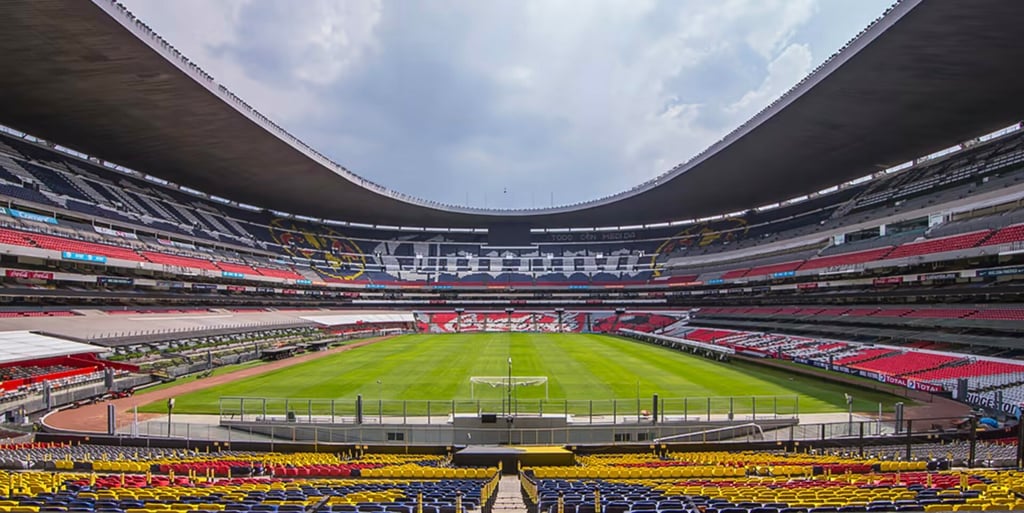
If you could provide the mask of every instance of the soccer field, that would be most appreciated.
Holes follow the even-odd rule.
[[[610,336],[574,334],[484,333],[444,335],[407,335],[176,397],[175,413],[219,413],[221,397],[289,398],[293,409],[305,412],[308,399],[320,399],[313,411],[323,414],[329,399],[335,399],[338,413],[352,409],[356,395],[362,395],[372,412],[383,401],[385,414],[421,414],[426,400],[435,401],[434,414],[453,402],[468,404],[472,395],[485,402],[484,410],[496,411],[505,396],[506,388],[470,384],[470,376],[507,376],[510,357],[514,376],[547,376],[547,403],[539,405],[545,394],[545,386],[517,387],[513,398],[523,411],[561,411],[566,408],[579,413],[594,400],[601,412],[614,406],[619,411],[636,408],[638,396],[646,409],[655,393],[665,400],[666,408],[687,408],[694,413],[707,409],[707,397],[713,397],[715,413],[725,413],[729,397],[733,397],[734,411],[770,413],[774,407],[782,414],[797,408],[801,414],[846,411],[844,392],[853,393],[855,411],[876,411],[880,401],[888,408],[901,398],[878,392],[857,389],[744,362],[720,363],[669,349]],[[166,412],[163,402],[145,405],[140,411]],[[257,402],[246,403],[246,412],[253,412]],[[460,406],[458,411],[468,411],[472,407]],[[750,396],[760,396],[753,405]]]

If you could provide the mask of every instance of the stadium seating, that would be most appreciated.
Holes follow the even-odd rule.
[[[1024,364],[1016,364],[985,360],[979,360],[962,366],[942,368],[922,372],[910,375],[916,379],[924,381],[935,380],[945,380],[961,378],[968,378],[1008,374],[1015,375],[1019,375],[1024,374]]]
[[[526,468],[526,493],[541,512],[554,513],[559,509],[578,513],[596,511],[620,513],[646,512],[779,513],[812,513],[1023,509],[1024,503],[1012,490],[1024,477],[1012,472],[987,470],[979,471],[941,471],[927,470],[936,461],[894,461],[872,458],[860,459],[840,456],[784,453],[740,453],[707,452],[703,453],[673,453],[661,458],[635,454],[616,454],[582,457],[582,466],[573,468],[557,467]]]
[[[873,371],[885,375],[905,375],[936,368],[956,362],[966,361],[967,359],[949,355],[917,352],[907,352],[850,365],[853,368]]]
[[[991,320],[1014,321],[1019,321],[1024,320],[1024,309],[985,308],[987,309],[981,309],[969,316],[970,319],[975,320]]]
[[[255,269],[257,273],[263,276],[293,280],[298,280],[305,279],[302,275],[290,269],[279,269],[263,267],[256,267]]]
[[[848,266],[879,260],[884,257],[893,250],[890,246],[881,248],[851,253],[847,253],[831,256],[812,258],[799,267],[800,270],[820,269],[826,268]]]
[[[108,257],[131,261],[143,261],[142,256],[130,249],[114,246],[70,239],[38,233],[18,231],[0,227],[0,243],[31,247],[36,247],[56,251],[63,251]]]
[[[85,216],[76,226],[91,238],[108,240],[109,245],[50,235],[26,242],[23,236],[0,233],[0,243],[94,254],[131,261],[149,261],[175,268],[230,272],[281,279],[384,284],[547,286],[611,286],[654,283],[675,284],[717,279],[759,278],[832,268],[843,270],[868,262],[1021,240],[1024,227],[1016,213],[1004,214],[991,227],[976,220],[959,221],[928,229],[929,239],[904,243],[908,236],[923,237],[924,229],[827,247],[814,256],[815,248],[751,259],[737,266],[716,266],[709,261],[694,267],[674,267],[669,274],[654,277],[671,258],[698,253],[705,255],[783,241],[790,237],[840,227],[849,220],[832,216],[840,204],[853,199],[853,212],[869,207],[877,209],[894,198],[911,202],[935,188],[965,187],[975,177],[1015,165],[1021,153],[1019,134],[965,151],[965,160],[955,164],[925,162],[913,169],[881,180],[899,182],[893,191],[882,188],[858,197],[868,185],[847,188],[806,204],[747,214],[740,218],[701,223],[680,231],[677,227],[651,231],[635,241],[616,243],[573,242],[543,243],[535,250],[488,251],[479,236],[447,234],[439,239],[432,234],[415,234],[388,241],[389,236],[365,229],[346,229],[346,235],[293,218],[285,224],[294,236],[284,247],[273,223],[282,221],[270,213],[238,208],[89,163],[27,141],[0,135],[0,192],[17,201],[47,206],[57,205]],[[132,233],[132,244],[147,257],[123,246],[127,237],[92,232],[91,217],[118,224],[117,229]],[[339,278],[324,252],[349,253],[358,268]],[[251,257],[262,260],[275,253],[283,268],[261,266],[244,253],[241,262],[232,262],[241,247],[260,251]],[[153,256],[149,253],[167,253],[167,247],[178,245],[211,252],[209,257],[177,255]],[[966,155],[1001,155],[979,168]],[[980,185],[984,188],[998,188],[1009,176]],[[232,255],[227,263],[216,251],[226,246]],[[168,233],[194,242],[170,242]],[[303,247],[308,238],[318,239],[317,247]],[[27,180],[38,185],[38,190],[20,185]],[[302,262],[304,273],[287,267]]]
[[[479,511],[492,498],[497,486],[497,468],[452,468],[444,457],[412,454],[369,454],[295,453],[289,454],[223,450],[209,453],[194,450],[73,444],[27,443],[0,447],[0,466],[20,472],[0,471],[0,510],[16,513],[44,512],[121,513],[205,511],[216,512],[303,513],[310,510],[361,513],[391,512],[398,513],[465,513],[471,510]],[[24,469],[50,467],[56,472],[24,471]]]
[[[989,238],[982,243],[983,246],[986,246],[1002,244],[1024,241],[1024,224],[1017,224],[1008,226],[997,231]]]
[[[222,261],[215,263],[215,266],[226,272],[236,273],[244,275],[249,275],[256,274],[256,270],[251,266]]]
[[[885,318],[927,319],[943,319],[975,321],[1017,321],[1024,320],[1024,308],[975,307],[955,308],[930,307],[924,308],[866,307],[846,308],[848,307],[808,308],[789,306],[791,307],[707,307],[700,310],[701,315],[710,316],[761,315],[775,317],[804,317],[808,316],[823,317],[862,317]]]
[[[909,312],[903,317],[912,318],[939,318],[962,319],[977,313],[977,309],[961,308],[929,308],[927,309],[916,309]]]
[[[609,312],[563,312],[560,317],[557,312],[517,312],[510,314],[503,312],[468,312],[461,315],[450,312],[422,312],[417,314],[417,321],[422,331],[441,333],[449,332],[500,331],[578,332],[585,331],[600,333],[614,333],[621,329],[628,329],[644,332],[652,332],[670,325],[678,320],[676,316],[647,313],[636,313],[616,314]]]
[[[876,359],[886,355],[890,355],[896,352],[892,349],[886,348],[865,348],[860,350],[854,354],[843,358],[835,359],[833,363],[837,365],[849,366],[858,363],[873,359]]]
[[[905,244],[898,247],[885,257],[890,259],[910,257],[934,253],[964,249],[976,246],[992,233],[988,230],[984,230],[965,234],[946,237]]]
[[[146,259],[153,263],[176,267],[197,269],[213,271],[221,271],[212,261],[194,258],[147,251],[143,251],[142,254]]]
[[[794,261],[755,267],[749,270],[744,276],[762,276],[764,275],[771,276],[778,273],[786,273],[795,271],[801,267],[805,262],[801,260],[799,261]]]
[[[724,330],[704,329],[696,329],[684,335],[686,339],[701,342],[714,342],[721,339],[731,337],[737,335],[736,332]]]

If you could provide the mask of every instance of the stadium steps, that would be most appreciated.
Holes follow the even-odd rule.
[[[138,200],[145,206],[148,206],[153,212],[157,214],[160,219],[177,225],[182,223],[181,221],[166,209],[161,203],[161,202],[151,197],[146,193],[142,191],[134,191]]]
[[[499,482],[494,504],[491,509],[491,513],[528,513],[527,505],[523,501],[520,482],[518,477],[514,475],[503,475]]]
[[[216,215],[199,208],[195,208],[194,212],[210,226],[212,226],[217,233],[228,235],[232,235],[231,231],[218,220]]]
[[[42,181],[27,170],[19,163],[6,155],[0,155],[0,166],[4,167],[9,173],[20,179],[24,183],[38,184],[40,191],[52,192]]]
[[[123,180],[117,185],[110,185],[104,184],[114,197],[121,202],[124,208],[128,209],[137,215],[142,216],[151,216],[151,214],[134,198],[125,191],[131,186],[131,183]]]
[[[880,359],[894,356],[901,352],[894,350],[892,351],[857,360],[844,362],[842,365],[847,366],[856,365]]]
[[[170,208],[170,209],[178,213],[181,217],[185,219],[187,224],[191,225],[195,229],[210,230],[207,226],[187,208],[175,202],[172,202],[167,204]]]
[[[231,217],[225,215],[222,219],[226,224],[235,230],[237,234],[241,237],[248,238],[252,238],[253,236],[250,232],[237,221]]]
[[[61,176],[74,188],[80,192],[83,197],[88,199],[96,204],[105,203],[105,198],[98,191],[78,175],[71,173],[61,173]]]

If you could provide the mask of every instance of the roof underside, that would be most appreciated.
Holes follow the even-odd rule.
[[[624,195],[620,199],[533,213],[481,212],[425,206],[381,195],[337,174],[256,123],[171,62],[95,4],[76,0],[14,0],[0,3],[0,123],[98,157],[211,194],[270,209],[323,218],[363,223],[405,226],[480,227],[514,218],[537,227],[605,226],[630,225],[694,218],[747,209],[810,193],[931,152],[1021,120],[1024,113],[1024,75],[1017,68],[1024,58],[1019,32],[1024,23],[1024,3],[999,0],[921,2],[908,0],[787,98],[656,187]]]

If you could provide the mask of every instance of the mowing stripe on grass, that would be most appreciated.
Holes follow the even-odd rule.
[[[851,391],[848,387],[752,364],[716,362],[662,347],[609,336],[578,334],[481,333],[407,335],[177,397],[176,413],[219,413],[219,398],[227,396],[322,399],[315,412],[324,412],[328,399],[339,401],[339,411],[350,411],[358,394],[374,406],[381,399],[387,402],[386,413],[423,414],[423,402],[401,405],[401,401],[460,401],[467,404],[471,394],[470,376],[505,376],[510,356],[514,376],[548,376],[551,403],[545,410],[561,411],[564,400],[576,402],[569,409],[580,412],[582,403],[593,399],[609,405],[612,399],[635,405],[638,394],[647,407],[654,392],[666,399],[666,406],[676,405],[681,398],[741,397],[734,406],[737,412],[749,410],[750,396],[779,396],[779,401],[790,406],[798,396],[800,413],[846,411],[844,393]],[[880,401],[888,407],[901,398],[877,392],[856,389],[854,408],[859,411],[875,411]],[[523,405],[536,404],[545,396],[543,386],[515,389],[515,400]],[[494,401],[502,401],[506,391],[501,387],[490,389],[478,385],[477,396],[490,401],[485,408],[494,411]],[[161,412],[165,407],[162,403],[143,406],[142,411]],[[772,401],[767,398],[757,407],[761,412]]]

